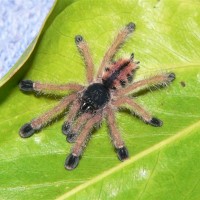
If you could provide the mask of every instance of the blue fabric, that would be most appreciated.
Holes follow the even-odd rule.
[[[45,18],[53,4],[54,0],[0,0],[0,78],[3,77],[16,62],[23,53],[28,46],[36,36]]]

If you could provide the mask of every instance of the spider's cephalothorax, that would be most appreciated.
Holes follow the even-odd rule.
[[[97,110],[101,108],[106,105],[106,104],[110,99],[110,93],[109,89],[102,84],[100,83],[94,83],[88,87],[84,92],[80,100],[81,104],[81,108],[80,106],[82,112],[88,112],[88,111],[92,112]]]
[[[39,92],[54,91],[63,91],[72,90],[71,94],[66,96],[53,108],[37,118],[36,118],[22,126],[19,133],[21,137],[26,138],[31,136],[43,127],[55,117],[64,111],[70,104],[71,106],[65,121],[62,127],[62,131],[66,136],[68,142],[76,142],[65,162],[65,168],[72,171],[78,164],[87,140],[93,127],[97,124],[100,124],[103,118],[105,118],[109,127],[112,141],[118,155],[118,158],[122,161],[128,158],[128,151],[122,139],[116,124],[115,117],[115,112],[121,107],[126,104],[127,105],[146,123],[156,127],[162,126],[162,121],[154,117],[139,105],[132,96],[128,94],[133,93],[139,89],[155,85],[167,85],[175,79],[175,73],[167,73],[158,75],[135,82],[133,80],[133,76],[138,67],[139,62],[134,61],[134,53],[131,54],[130,58],[120,59],[117,61],[113,61],[114,55],[130,33],[132,33],[135,29],[135,24],[131,22],[119,32],[119,33],[105,55],[98,70],[96,78],[94,78],[94,66],[92,58],[89,52],[88,46],[81,35],[77,35],[75,38],[75,42],[85,61],[88,86],[83,86],[75,83],[71,83],[59,85],[51,84],[46,84],[29,80],[25,80],[21,81],[19,86],[21,90],[26,92],[33,91]]]

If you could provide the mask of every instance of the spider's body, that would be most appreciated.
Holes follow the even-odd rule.
[[[121,87],[125,87],[127,81],[130,83],[132,79],[132,75],[134,71],[135,66],[137,66],[136,64],[132,62],[132,57],[131,55],[131,59],[120,59],[119,61],[112,63],[110,68],[105,68],[102,79],[97,83],[93,83],[87,87],[80,99],[81,105],[81,110],[84,112],[88,112],[88,111],[92,112],[102,108],[104,106],[110,101],[111,97],[112,90],[117,90],[115,89],[121,86]]]
[[[49,84],[45,84],[28,80],[21,81],[20,85],[20,89],[24,91],[37,91],[41,92],[58,90],[63,91],[69,90],[73,91],[71,94],[63,98],[58,105],[53,108],[42,115],[21,127],[20,132],[21,137],[26,138],[31,136],[43,127],[57,115],[65,110],[71,104],[68,115],[62,127],[62,131],[66,136],[68,142],[76,142],[65,162],[65,168],[72,171],[78,164],[87,140],[93,127],[97,124],[101,123],[102,119],[106,117],[110,132],[111,138],[119,159],[122,161],[128,158],[128,151],[122,139],[116,124],[115,117],[115,113],[122,105],[126,104],[146,123],[157,127],[162,125],[162,121],[152,116],[145,110],[132,98],[127,95],[135,90],[153,85],[161,85],[171,83],[175,78],[175,73],[169,73],[158,75],[132,83],[134,73],[139,67],[139,62],[134,62],[134,54],[131,54],[130,58],[124,58],[117,61],[113,61],[113,57],[121,45],[125,40],[129,34],[133,32],[135,28],[135,24],[131,22],[120,31],[113,43],[106,53],[102,61],[96,78],[95,79],[93,70],[94,66],[88,47],[82,36],[78,35],[75,38],[75,42],[80,52],[83,56],[85,61],[86,67],[88,86],[84,86],[74,83],[59,85]]]
[[[137,64],[133,62],[133,54],[132,54],[130,59],[121,59],[116,62],[111,62],[110,65],[110,69],[109,67],[105,67],[102,78],[98,83],[93,83],[87,87],[80,99],[82,112],[88,112],[88,111],[92,112],[97,110],[101,108],[107,104],[112,98],[112,91],[115,90],[120,87],[125,87],[127,82],[132,82],[134,70],[139,68],[138,67],[138,61]],[[80,37],[79,35],[79,39],[80,41]]]

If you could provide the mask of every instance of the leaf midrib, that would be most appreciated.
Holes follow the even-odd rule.
[[[191,132],[195,133],[194,129],[195,130],[199,128],[200,128],[200,120],[178,132],[172,136],[162,141],[143,151],[135,155],[128,160],[110,169],[91,179],[69,191],[62,195],[57,198],[56,200],[63,200],[69,197],[86,188],[111,175],[117,172],[125,167],[150,154],[160,149],[165,147],[173,142],[177,141],[178,139],[182,139],[186,136]]]

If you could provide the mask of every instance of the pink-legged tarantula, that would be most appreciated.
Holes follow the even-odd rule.
[[[134,62],[134,54],[131,54],[130,58],[123,58],[113,62],[113,57],[130,33],[132,33],[135,29],[135,24],[131,22],[118,33],[118,34],[111,46],[106,53],[102,61],[96,77],[94,80],[94,65],[90,54],[88,46],[81,35],[77,35],[75,38],[75,42],[85,61],[88,86],[84,86],[77,84],[70,83],[61,85],[45,84],[38,82],[34,82],[30,80],[25,80],[21,81],[19,86],[22,91],[34,91],[38,92],[53,91],[65,91],[69,90],[73,92],[61,100],[58,105],[37,118],[36,118],[22,126],[19,133],[21,137],[26,138],[31,136],[43,127],[57,115],[63,112],[71,104],[67,118],[62,127],[62,131],[66,136],[68,142],[75,142],[70,154],[66,159],[65,164],[66,169],[71,170],[78,166],[79,160],[91,131],[95,125],[101,123],[103,118],[107,118],[107,122],[110,130],[112,141],[118,155],[119,160],[123,161],[128,158],[128,152],[116,125],[115,112],[119,107],[125,104],[132,108],[135,114],[139,116],[144,122],[153,126],[158,127],[162,125],[162,121],[152,116],[145,110],[132,98],[127,95],[136,90],[153,85],[165,85],[171,82],[175,79],[175,73],[167,73],[155,76],[132,83],[134,73],[139,67],[139,62]]]

